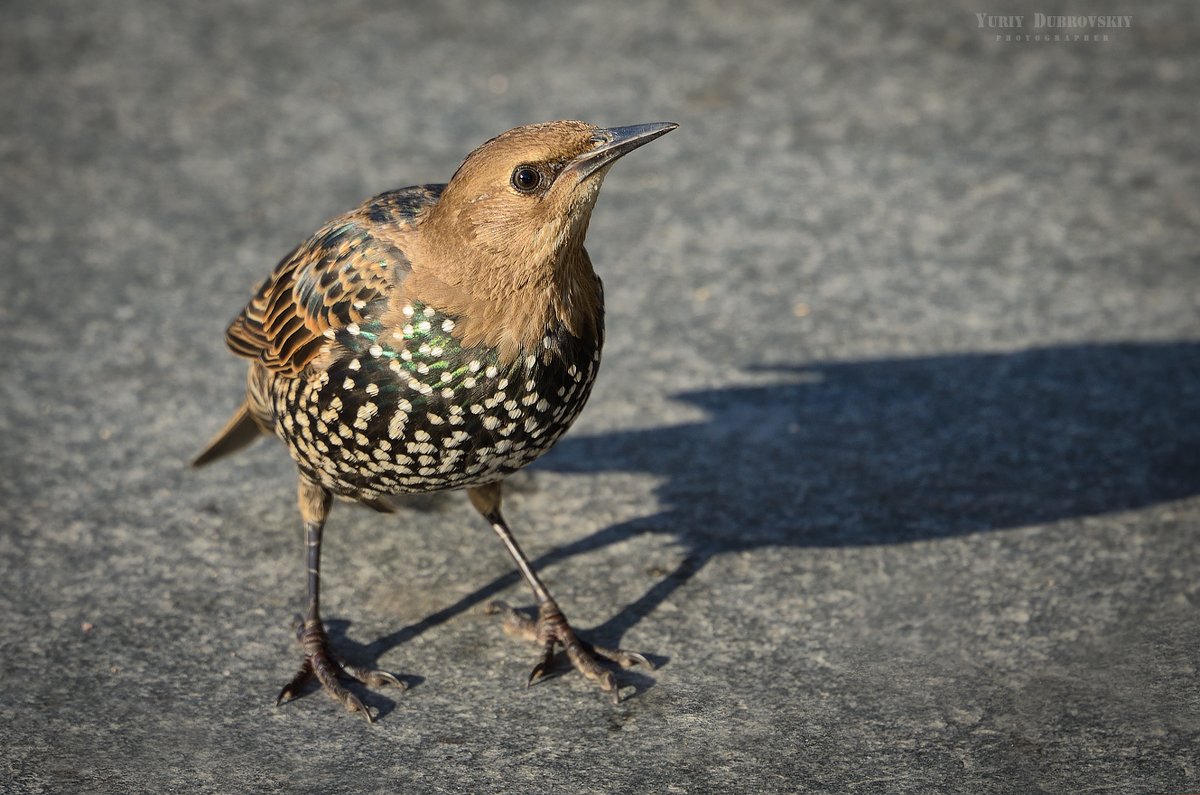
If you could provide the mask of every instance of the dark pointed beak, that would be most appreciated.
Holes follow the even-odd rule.
[[[658,122],[637,125],[600,129],[595,132],[593,139],[597,143],[597,147],[580,155],[570,162],[562,172],[560,177],[572,172],[581,181],[633,150],[662,136],[678,127],[674,122]]]

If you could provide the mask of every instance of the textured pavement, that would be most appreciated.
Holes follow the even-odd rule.
[[[624,4],[215,3],[10,3],[0,30],[0,364],[0,611],[0,790],[7,792],[1065,792],[1180,793],[1200,790],[1200,102],[1200,14],[1191,2],[1137,4],[1132,25],[1099,42],[999,41],[974,15],[1013,11],[953,4],[628,3]],[[277,709],[272,700],[300,659],[288,625],[304,597],[293,467],[275,442],[198,472],[185,465],[237,403],[244,367],[223,349],[221,331],[276,260],[324,220],[387,188],[446,179],[467,151],[504,128],[558,117],[619,124],[672,119],[681,129],[621,162],[608,177],[587,240],[607,290],[609,339],[592,402],[560,447],[511,482],[508,517],[570,618],[597,639],[650,653],[659,670],[625,674],[625,699],[615,707],[573,672],[523,690],[536,651],[506,636],[482,608],[493,596],[531,605],[503,549],[460,494],[420,498],[392,517],[338,504],[326,533],[324,612],[343,655],[403,674],[411,689],[364,694],[381,719],[371,727],[316,692]]]

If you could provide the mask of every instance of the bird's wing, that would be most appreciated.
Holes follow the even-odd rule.
[[[385,298],[411,268],[403,250],[377,233],[384,229],[408,226],[419,210],[435,202],[442,186],[419,186],[381,194],[351,213],[330,222],[307,241],[284,257],[225,333],[228,347],[240,356],[259,360],[270,370],[284,375],[297,376],[318,354],[325,341],[325,332],[362,321],[368,305]]]

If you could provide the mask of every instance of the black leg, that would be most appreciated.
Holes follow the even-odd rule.
[[[311,678],[315,677],[327,693],[349,710],[362,712],[370,723],[373,719],[370,712],[359,698],[344,688],[338,680],[339,675],[345,674],[369,686],[376,687],[388,684],[403,688],[403,684],[393,675],[384,671],[362,669],[345,663],[332,654],[320,614],[320,551],[324,524],[331,504],[331,494],[322,487],[301,476],[298,491],[298,501],[304,525],[307,573],[307,609],[304,617],[297,615],[297,637],[304,652],[304,660],[299,671],[281,691],[277,699],[277,705],[295,697],[299,691]]]
[[[639,664],[654,668],[642,654],[618,649],[607,649],[580,640],[519,546],[501,513],[501,484],[497,482],[467,491],[473,505],[487,520],[506,547],[533,593],[538,605],[538,619],[531,620],[502,601],[493,601],[488,607],[488,612],[504,614],[505,631],[536,643],[541,647],[541,658],[531,673],[527,685],[531,685],[549,672],[556,646],[561,644],[571,664],[587,678],[598,683],[602,690],[609,694],[614,703],[619,702],[619,691],[614,675],[596,661],[597,655],[626,668]]]

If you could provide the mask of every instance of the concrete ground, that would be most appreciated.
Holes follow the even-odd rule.
[[[9,3],[0,32],[0,322],[2,329],[0,600],[0,788],[5,792],[1066,792],[1179,793],[1200,791],[1200,135],[1200,13],[1192,2],[1133,4],[1132,27],[1043,41],[1030,3],[1022,30],[981,27],[971,4],[609,3],[114,3]],[[392,517],[339,504],[327,532],[325,613],[342,654],[405,675],[410,690],[362,693],[381,718],[371,727],[316,692],[277,709],[272,700],[300,659],[288,625],[304,598],[293,466],[275,442],[200,472],[186,465],[237,402],[244,367],[223,349],[221,331],[276,260],[324,220],[387,188],[446,179],[471,147],[515,124],[564,117],[612,125],[672,119],[681,129],[621,162],[607,179],[588,242],[607,287],[609,339],[598,386],[580,422],[557,449],[510,483],[509,518],[570,617],[595,638],[649,652],[659,669],[630,672],[618,707],[572,672],[524,690],[536,651],[506,636],[482,607],[493,597],[532,604],[502,548],[460,495],[422,498]]]

